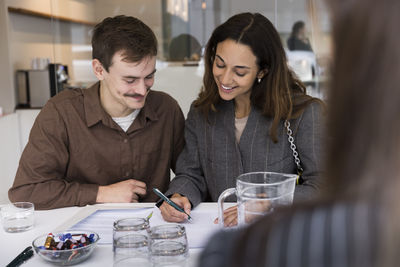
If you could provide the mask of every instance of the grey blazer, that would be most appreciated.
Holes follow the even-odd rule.
[[[172,181],[166,195],[177,193],[184,195],[188,198],[194,207],[203,201],[217,201],[221,192],[228,188],[236,186],[236,179],[240,174],[248,172],[263,171],[290,173],[296,173],[296,168],[282,120],[278,128],[278,142],[274,144],[269,135],[270,127],[272,123],[272,118],[267,118],[254,108],[250,112],[247,123],[238,144],[235,139],[234,106],[233,101],[222,101],[217,107],[217,111],[210,114],[208,123],[201,112],[192,105],[185,124],[185,136],[186,146],[178,158],[175,177]],[[321,105],[316,102],[307,107],[300,117],[291,121],[291,125],[302,166],[304,170],[303,174],[304,184],[296,186],[294,200],[308,199],[314,196],[321,184],[320,174],[321,170],[322,154],[321,147],[322,127],[321,123],[322,109]]]

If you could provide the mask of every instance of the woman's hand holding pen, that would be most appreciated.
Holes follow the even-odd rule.
[[[146,195],[146,184],[140,181],[132,179],[127,180],[116,183],[106,186],[99,186],[99,188],[96,200],[97,203],[114,202],[124,203],[131,202],[139,202],[139,196],[143,196]]]
[[[165,201],[159,208],[164,220],[170,222],[180,222],[184,221],[188,219],[188,216],[184,213],[177,210],[167,203]],[[169,199],[174,202],[178,205],[184,209],[187,214],[190,214],[191,209],[191,205],[189,200],[188,199],[188,198],[176,193]]]

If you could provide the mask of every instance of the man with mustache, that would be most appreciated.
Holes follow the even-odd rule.
[[[184,145],[183,131],[184,125],[184,117],[178,103],[167,94],[150,90],[154,81],[157,50],[157,40],[151,29],[141,21],[135,18],[126,16],[118,16],[111,18],[106,18],[94,28],[92,40],[92,68],[99,81],[88,89],[77,89],[64,91],[49,100],[38,116],[32,128],[28,143],[22,155],[13,186],[9,189],[9,197],[12,202],[21,201],[33,202],[38,210],[110,202],[137,202],[142,201],[153,202],[157,200],[157,196],[148,192],[155,186],[165,192],[170,182],[170,169],[174,170],[177,158]]]

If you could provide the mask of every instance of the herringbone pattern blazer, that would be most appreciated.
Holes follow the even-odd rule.
[[[235,138],[235,131],[234,106],[233,101],[222,101],[217,107],[217,112],[211,113],[208,120],[192,105],[185,124],[185,136],[186,146],[178,158],[176,170],[176,176],[172,181],[166,194],[179,193],[188,197],[194,207],[203,201],[216,201],[223,190],[235,186],[237,176],[245,172],[265,171],[289,173],[296,173],[296,168],[284,126],[284,120],[280,124],[278,130],[278,142],[274,143],[269,135],[272,118],[267,118],[254,108],[250,112],[246,126],[238,144]],[[318,190],[321,184],[322,140],[322,108],[320,104],[314,103],[309,105],[300,117],[291,121],[291,128],[294,134],[295,141],[304,171],[303,176],[304,184],[296,186],[294,201],[311,198]]]

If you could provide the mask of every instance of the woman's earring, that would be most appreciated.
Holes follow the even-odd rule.
[[[262,82],[261,81],[261,78],[258,78],[258,83]]]

